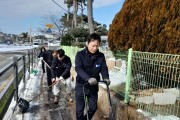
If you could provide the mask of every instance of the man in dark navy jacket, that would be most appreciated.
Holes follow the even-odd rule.
[[[43,55],[43,61],[45,61],[47,74],[47,80],[48,86],[51,86],[52,85],[51,72],[51,68],[50,67],[52,63],[54,57],[56,57],[56,55],[57,51],[55,50],[47,50]],[[50,91],[53,89],[50,87],[49,90]]]
[[[79,120],[86,120],[88,115],[88,119],[91,120],[96,111],[97,107],[98,93],[98,81],[100,81],[100,77],[99,75],[101,72],[102,78],[105,82],[106,80],[109,86],[110,83],[108,69],[106,64],[105,57],[103,53],[99,52],[98,48],[100,44],[101,40],[100,36],[98,34],[94,33],[93,33],[91,34],[90,34],[87,40],[87,47],[81,51],[80,51],[76,54],[75,61],[75,69],[77,73],[76,82],[75,92],[76,102],[76,119]],[[88,114],[84,115],[84,111],[85,105],[84,95],[86,95],[88,99],[88,105],[89,109],[88,110]],[[83,84],[85,89],[83,91]]]
[[[38,56],[38,58],[40,58],[44,60],[46,60],[47,59],[45,54],[46,50],[46,48],[45,47],[41,47],[40,52]],[[43,75],[45,72],[45,66],[43,61],[42,60],[42,65]]]
[[[63,49],[59,49],[58,51],[57,49],[57,57],[53,59],[51,67],[52,81],[58,81],[60,80],[65,82],[67,86],[66,87],[66,91],[68,95],[69,99],[72,99],[70,95],[71,93],[71,79],[70,74],[71,66],[72,66],[70,58],[66,55],[65,54],[65,53]],[[56,83],[54,87],[53,92],[55,96],[54,103],[58,103],[59,98],[60,86],[60,82]]]

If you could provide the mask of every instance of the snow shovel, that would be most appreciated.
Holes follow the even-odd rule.
[[[42,60],[47,66],[50,70],[52,68],[46,63],[48,62],[46,62],[43,60]]]
[[[28,101],[22,98],[20,98],[18,99],[18,106],[19,106],[20,110],[22,113],[25,113],[29,107],[29,103],[46,91],[48,90],[47,89],[43,90],[42,92],[37,95],[35,97]],[[57,81],[53,83],[52,85],[48,86],[49,89],[51,87],[54,86],[56,83],[60,81]],[[60,80],[61,81],[61,80]]]
[[[43,90],[40,94],[39,94],[35,96],[35,97],[28,101],[22,98],[19,98],[18,102],[18,106],[19,106],[21,112],[24,113],[26,112],[29,107],[29,103],[36,98],[46,91],[48,89]],[[52,84],[53,85],[48,86],[48,88],[52,87],[53,86],[58,82],[60,81],[57,81]],[[47,68],[51,69],[51,68],[43,59],[42,61],[49,67]],[[63,80],[59,80],[65,85],[66,87],[66,84]]]

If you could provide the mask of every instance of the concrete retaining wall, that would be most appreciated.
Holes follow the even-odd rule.
[[[114,118],[113,120],[150,120],[150,119],[146,117],[142,114],[136,111],[136,108],[132,106],[127,105],[122,102],[124,101],[120,99],[116,97],[115,98],[116,94],[113,92],[111,92],[111,96],[113,104],[113,108]],[[104,115],[105,116],[109,116],[109,108],[107,94],[106,90],[104,88],[100,87],[99,90],[98,96],[99,94],[98,103],[98,109],[100,109]]]

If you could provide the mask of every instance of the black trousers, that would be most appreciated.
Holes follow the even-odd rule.
[[[51,69],[50,68],[46,66],[47,76],[47,81],[49,87],[52,83],[51,76]]]
[[[44,74],[45,72],[45,66],[43,60],[42,62],[42,68]]]
[[[76,119],[79,120],[87,120],[87,115],[84,115],[85,102],[84,97],[83,91],[79,91],[79,90],[75,92],[76,106]],[[88,105],[89,109],[88,110],[88,114],[89,120],[91,120],[97,109],[97,108],[98,93],[97,92],[93,93],[91,92],[87,92],[89,93],[85,93],[87,97],[88,101]]]

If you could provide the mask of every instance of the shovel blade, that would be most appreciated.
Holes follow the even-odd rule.
[[[18,107],[20,108],[20,112],[25,113],[29,107],[29,102],[26,100],[22,98],[19,98],[18,103]]]

